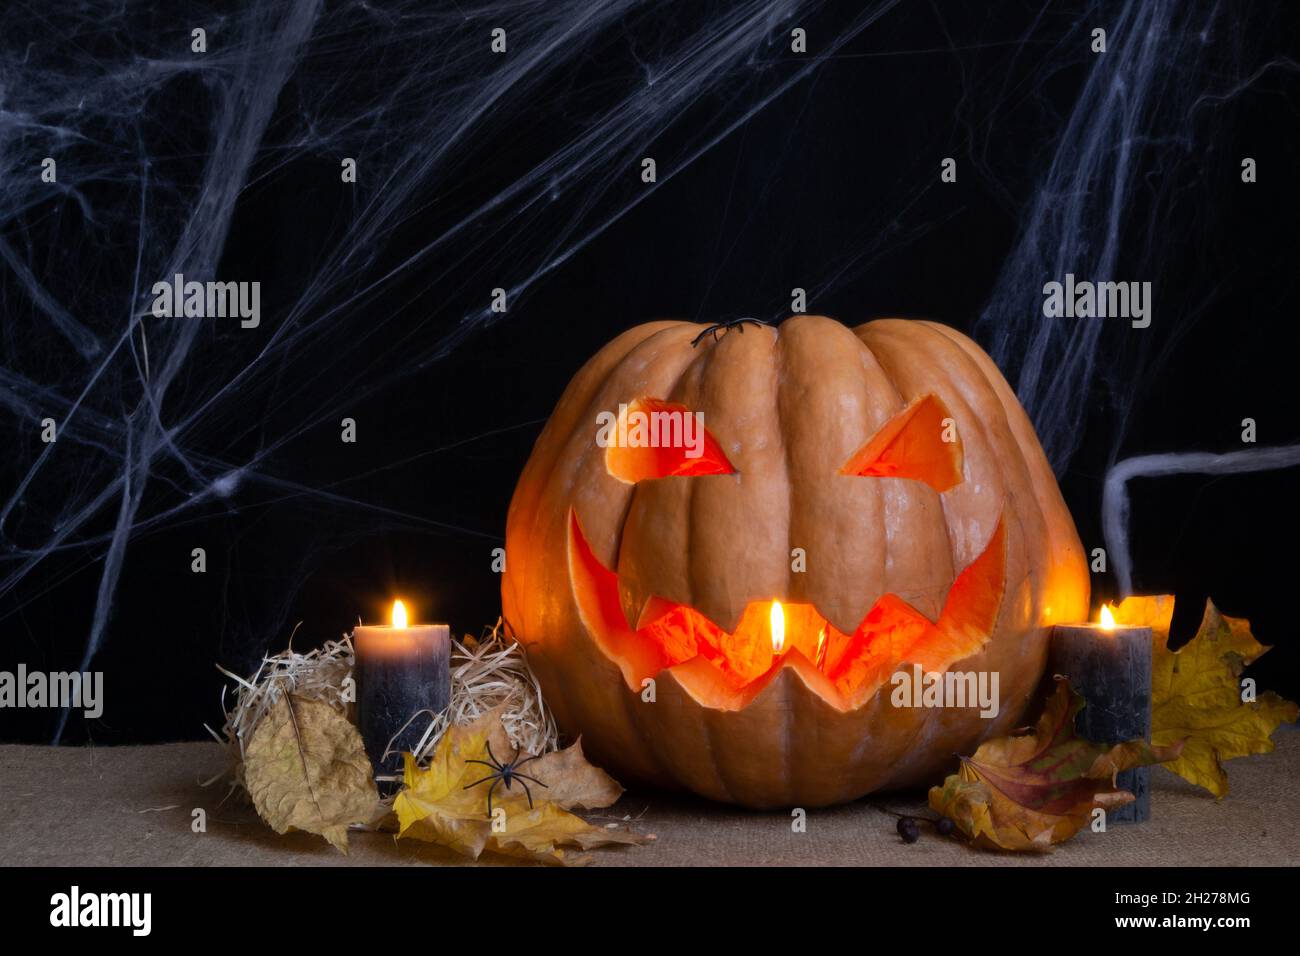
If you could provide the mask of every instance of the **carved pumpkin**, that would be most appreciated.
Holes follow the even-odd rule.
[[[1078,535],[1027,417],[991,360],[965,336],[931,321],[879,320],[853,330],[825,317],[799,316],[775,327],[739,326],[701,337],[703,326],[674,320],[641,325],[614,339],[575,376],[539,438],[517,486],[508,517],[503,606],[563,730],[582,737],[587,753],[625,779],[686,788],[711,798],[755,807],[827,805],[883,788],[934,782],[953,756],[1015,726],[1044,670],[1049,623],[1085,619],[1089,581]],[[998,716],[980,717],[980,707],[894,707],[892,674],[917,665],[925,672],[998,672]],[[691,447],[628,447],[597,444],[599,422],[653,412],[702,413],[706,433]]]

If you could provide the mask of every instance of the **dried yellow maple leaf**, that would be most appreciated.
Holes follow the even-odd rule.
[[[399,837],[412,837],[443,845],[475,860],[485,850],[543,862],[569,864],[586,861],[567,854],[563,847],[589,848],[613,844],[642,844],[654,838],[629,831],[593,826],[567,810],[578,807],[590,809],[612,805],[624,790],[610,775],[586,762],[579,743],[560,751],[531,759],[517,769],[540,782],[513,780],[510,788],[492,778],[493,768],[473,761],[512,761],[516,756],[497,709],[466,725],[451,727],[439,743],[427,769],[420,769],[408,753],[402,790],[393,804],[399,823]],[[522,784],[527,783],[532,795],[532,808]],[[489,788],[494,815],[487,814]]]
[[[1180,747],[1154,748],[1139,739],[1109,747],[1093,744],[1075,735],[1074,721],[1085,700],[1070,688],[1068,681],[1058,677],[1057,686],[1034,730],[1027,734],[993,739],[982,744],[971,758],[961,758],[960,771],[929,791],[930,808],[949,818],[974,843],[985,848],[1021,851],[1045,851],[1068,839],[1090,822],[1092,810],[1099,808],[1109,810],[1133,801],[1134,795],[1113,786],[1116,772],[1174,758]]]
[[[1152,741],[1156,744],[1187,738],[1181,757],[1165,765],[1172,771],[1221,798],[1228,792],[1228,780],[1222,761],[1275,749],[1270,736],[1280,723],[1297,721],[1297,705],[1270,691],[1249,702],[1243,702],[1240,678],[1243,668],[1270,650],[1252,636],[1247,619],[1224,616],[1208,600],[1201,625],[1195,637],[1175,653],[1167,645],[1174,604],[1173,595],[1127,597],[1113,614],[1118,624],[1153,628],[1152,695]]]
[[[278,833],[300,830],[318,834],[346,854],[348,827],[351,823],[368,822],[376,816],[379,800],[370,763],[358,730],[344,715],[325,702],[284,694],[257,724],[245,754],[245,783],[260,817]]]

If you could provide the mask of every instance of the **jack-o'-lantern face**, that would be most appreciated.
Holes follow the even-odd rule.
[[[903,660],[934,669],[978,650],[991,632],[1004,587],[1004,537],[1000,520],[980,556],[957,577],[935,621],[894,593],[881,595],[851,631],[843,631],[811,604],[796,603],[786,594],[746,603],[734,631],[725,631],[694,606],[653,593],[643,603],[635,591],[624,590],[621,602],[618,576],[593,554],[574,507],[571,511],[568,559],[579,609],[592,635],[635,687],[664,669],[701,661],[712,667],[693,666],[678,671],[696,694],[719,706],[734,706],[754,696],[768,678],[782,666],[797,666],[820,685],[823,696],[845,710],[873,693]],[[620,421],[623,444],[606,444],[605,461],[609,474],[631,483],[737,475],[720,444],[688,407],[657,399],[639,398],[627,405]],[[941,494],[962,481],[962,453],[955,421],[937,395],[927,394],[900,411],[845,461],[838,474],[853,478],[878,477],[922,482]],[[791,571],[804,560],[794,553]],[[633,418],[643,434],[627,426]]]
[[[589,752],[625,774],[755,806],[828,803],[913,779],[1017,718],[1043,668],[1047,621],[1085,612],[1088,592],[1081,547],[1028,423],[992,364],[969,340],[932,323],[885,321],[851,331],[827,318],[799,317],[774,328],[731,329],[714,340],[689,323],[661,323],[632,331],[603,350],[576,378],[539,441],[515,495],[508,526],[504,608],[564,729],[582,734]],[[890,676],[913,664],[925,671],[997,669],[1001,696],[998,720],[981,719],[971,708],[937,715],[889,705]],[[796,773],[808,748],[827,761],[820,771]]]

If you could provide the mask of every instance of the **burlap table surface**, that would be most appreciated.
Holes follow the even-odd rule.
[[[1232,792],[1221,802],[1160,768],[1154,774],[1150,823],[1113,826],[1106,834],[1083,833],[1051,854],[1040,856],[986,853],[924,832],[918,844],[904,845],[895,834],[894,819],[866,802],[809,812],[806,833],[793,833],[789,812],[748,812],[674,794],[629,791],[615,807],[593,815],[608,823],[634,817],[637,827],[658,836],[648,847],[594,851],[594,866],[766,865],[1017,865],[1040,866],[1119,865],[1296,865],[1300,860],[1300,806],[1295,795],[1300,776],[1300,732],[1283,728],[1276,735],[1276,752],[1228,763]],[[276,835],[260,822],[251,808],[222,785],[200,786],[223,769],[226,755],[216,743],[182,743],[151,746],[80,748],[2,745],[0,756],[0,865],[356,866],[361,865],[464,865],[467,861],[447,851],[381,834],[353,833],[351,853],[345,857],[314,836],[304,834]],[[871,798],[896,810],[921,809],[925,795],[917,793]],[[192,810],[202,807],[207,813],[207,833],[191,831]],[[478,865],[513,865],[513,860],[484,856]]]

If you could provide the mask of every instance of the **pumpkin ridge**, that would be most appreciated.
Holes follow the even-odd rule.
[[[778,723],[780,770],[777,779],[783,783],[783,802],[791,802],[791,787],[796,775],[792,772],[793,762],[792,742],[795,706],[788,681],[781,681],[779,687],[782,699],[780,711],[782,718]]]
[[[581,407],[589,407],[602,387],[638,344],[679,323],[671,320],[663,323],[648,323],[623,332],[586,363],[564,389],[552,415],[537,437],[507,513],[507,536],[523,522],[528,538],[543,538],[546,532],[539,526],[547,520],[542,505],[557,468],[556,463],[570,445],[574,432],[581,421],[581,414],[575,410],[573,428],[566,429],[558,413],[581,399]],[[513,592],[517,581],[527,581],[533,576],[532,555],[527,552],[514,558],[524,566],[515,565],[516,574],[503,577],[503,603],[508,588]],[[603,360],[610,366],[598,375],[597,370]],[[619,350],[626,341],[626,348]]]
[[[976,408],[960,386],[954,385],[949,388],[949,395],[938,395],[954,417],[961,415],[963,421],[958,434],[971,430],[978,439],[978,447],[985,451],[996,451],[997,442],[993,440],[980,409]],[[930,330],[925,328],[923,323],[887,319],[882,334],[895,333],[895,337],[882,342],[887,372],[897,360],[893,351],[902,346],[916,346],[915,339],[924,337]],[[946,360],[959,351],[951,341],[941,336],[939,342],[933,342],[929,349],[931,363],[949,372],[949,380],[956,377]],[[964,541],[954,539],[954,523],[951,519],[950,502],[960,499],[939,494],[939,503],[944,515],[943,525],[947,541],[948,553],[955,555],[957,547],[965,545]],[[993,475],[998,484],[994,491],[1004,502],[1009,490],[1001,476]],[[969,452],[963,456],[963,479],[969,480],[970,461],[973,456]],[[954,556],[952,563],[952,574],[954,581],[962,570]],[[878,323],[869,323],[862,329],[867,330]],[[963,439],[963,449],[969,449],[970,444]],[[953,494],[961,496],[960,484]],[[979,556],[977,551],[972,561]]]
[[[1001,423],[1021,454],[1015,460],[1024,482],[1034,488],[1034,473],[1028,461],[1032,452],[1043,458],[1042,449],[1026,449],[1011,418],[1011,411],[999,385],[1006,385],[1006,380],[996,381],[978,355],[971,351],[969,340],[959,336],[945,325],[923,320],[921,324],[931,333],[942,338],[961,353],[996,398],[1001,411]],[[1034,501],[1034,508],[1045,528],[1052,528],[1044,503],[1038,496],[1031,496]],[[1017,501],[1017,515],[1024,503]],[[1017,405],[1016,409],[1024,416],[1024,410]],[[1009,395],[1014,402],[1014,392]]]
[[[922,326],[927,334],[940,340],[948,347],[959,353],[963,362],[977,382],[996,397],[999,414],[999,430],[1007,435],[1018,455],[1003,454],[1002,459],[1017,472],[1018,485],[1035,487],[1026,453],[1012,426],[1006,403],[987,370],[974,354],[960,340],[944,331],[944,327],[924,321]],[[1040,538],[1026,524],[1027,518],[1026,511],[1032,511],[1037,527],[1046,532],[1051,533],[1051,524],[1037,495],[1017,496],[1013,509],[1020,532],[1018,538],[1025,552],[1028,566],[1024,576],[1030,579],[1029,591],[1034,597],[1033,615],[1038,616],[1042,612],[1041,589],[1033,587],[1033,569],[1037,564],[1037,555],[1030,553],[1032,549],[1027,543]],[[983,428],[989,423],[981,417],[978,424]],[[1008,511],[1004,502],[1004,514]],[[1027,497],[1032,500],[1018,500]],[[1023,580],[1018,586],[1024,587]]]
[[[885,483],[877,482],[870,485],[875,497],[877,518],[876,539],[885,543],[879,555],[880,562],[878,578],[882,591],[887,593],[889,589],[892,539],[888,533],[889,523],[888,506]],[[907,399],[893,379],[874,348],[859,335],[856,328],[852,332],[870,359],[875,371],[893,393],[895,401],[900,408],[907,407]],[[887,413],[881,425],[888,421],[891,415]],[[945,534],[947,529],[945,520]]]
[[[623,571],[623,554],[627,524],[642,492],[641,484],[629,485],[619,482],[625,492],[622,506],[611,521],[614,536],[611,565],[621,575]],[[672,401],[683,379],[704,356],[692,348],[687,348],[677,353],[677,360],[670,363],[664,362],[670,368],[663,376],[663,396]],[[651,366],[651,361],[638,354],[641,348],[649,351],[667,346],[682,347],[695,330],[696,323],[678,322],[658,334],[676,333],[668,343],[659,343],[656,336],[646,339],[638,348],[625,357],[624,362],[641,361],[644,368]],[[611,388],[612,393],[603,404],[616,406],[621,402],[633,400],[638,395],[626,394],[615,383]],[[601,463],[594,467],[607,474],[603,454]],[[621,369],[615,368],[611,378]]]
[[[700,486],[692,481],[687,488],[686,514],[687,518],[686,540],[688,544],[687,569],[685,580],[687,591],[686,598],[693,607],[698,598],[695,582],[697,569],[696,564],[697,547],[695,538],[698,526],[696,518],[701,506],[698,494]],[[697,369],[698,389],[701,394],[718,351],[717,347],[719,343],[715,342],[705,348],[704,353],[691,363],[691,370]],[[733,469],[736,474],[740,474],[740,467],[733,462]],[[729,461],[734,456],[728,455]]]
[[[792,540],[791,536],[796,518],[796,505],[791,467],[790,446],[786,440],[787,424],[785,404],[782,400],[783,390],[787,377],[787,344],[791,341],[790,336],[782,337],[779,327],[775,331],[774,349],[775,385],[773,397],[776,422],[775,435],[780,443],[782,472],[786,493],[785,554],[791,554]],[[792,568],[787,564],[783,592],[788,595],[795,593]]]
[[[627,725],[632,728],[646,758],[653,763],[659,775],[670,774],[671,770],[656,749],[650,746],[653,738],[647,732],[641,718],[642,699],[636,690],[625,690],[621,686],[616,691],[617,697],[621,700]]]
[[[720,727],[712,712],[701,708],[699,720],[703,731],[702,740],[709,753],[713,757],[712,764],[719,787],[729,799],[734,799],[733,783],[729,777],[729,772],[724,769],[725,764],[716,757],[719,751],[725,752],[727,748],[718,746],[717,734],[725,728]]]
[[[604,470],[604,451],[590,439],[597,413],[608,410],[609,405],[618,406],[618,396],[610,393],[618,391],[615,379],[625,363],[635,360],[640,352],[659,347],[662,339],[671,339],[675,333],[679,335],[689,332],[691,323],[671,322],[637,342],[615,362],[597,382],[582,414],[576,416],[563,448],[574,445],[580,448],[574,466],[569,473],[572,481],[594,469]],[[621,544],[623,524],[632,505],[635,491],[632,487],[612,488],[615,494],[621,493],[622,503],[621,512],[615,524],[616,532],[613,543],[613,554],[616,560]],[[553,482],[562,477],[553,466],[548,473],[548,480]],[[614,485],[623,484],[611,478]]]

